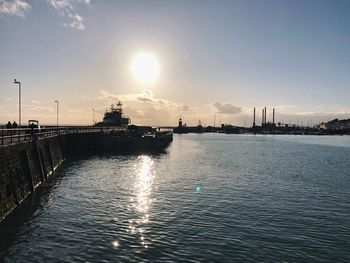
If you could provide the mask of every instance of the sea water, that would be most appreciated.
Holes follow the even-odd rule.
[[[350,136],[268,136],[212,134],[184,134],[174,136],[174,140],[165,153],[154,155],[90,155],[68,160],[63,164],[47,184],[42,186],[4,221],[0,225],[0,260],[7,262],[311,262],[319,261],[330,262],[350,262]]]

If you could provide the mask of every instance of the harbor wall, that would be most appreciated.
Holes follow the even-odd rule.
[[[0,222],[29,195],[34,191],[37,186],[46,181],[48,177],[53,175],[55,170],[67,156],[96,150],[96,146],[97,134],[92,133],[82,134],[68,134],[43,138],[38,140],[21,142],[0,147]]]

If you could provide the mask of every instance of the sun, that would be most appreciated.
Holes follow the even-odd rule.
[[[153,54],[146,52],[141,52],[134,57],[132,61],[130,69],[132,74],[136,81],[140,84],[147,85],[152,84],[156,82],[159,76],[160,67],[159,63],[157,59]]]

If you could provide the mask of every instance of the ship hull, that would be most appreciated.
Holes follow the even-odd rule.
[[[173,132],[158,132],[154,134],[134,134],[130,133],[120,134],[102,134],[100,138],[98,146],[102,151],[115,152],[131,153],[136,152],[160,152],[165,150],[173,140]]]

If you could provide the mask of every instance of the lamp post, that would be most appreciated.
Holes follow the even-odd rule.
[[[14,80],[14,84],[18,84],[19,86],[19,120],[18,127],[20,130],[21,126],[21,82],[16,80],[15,78]]]
[[[93,126],[95,123],[95,108],[92,108],[93,116]]]
[[[57,100],[53,101],[56,103],[56,129],[58,132],[58,121],[59,107],[59,101]]]
[[[214,125],[214,129],[216,126],[216,112],[214,110],[214,124],[213,122]]]

